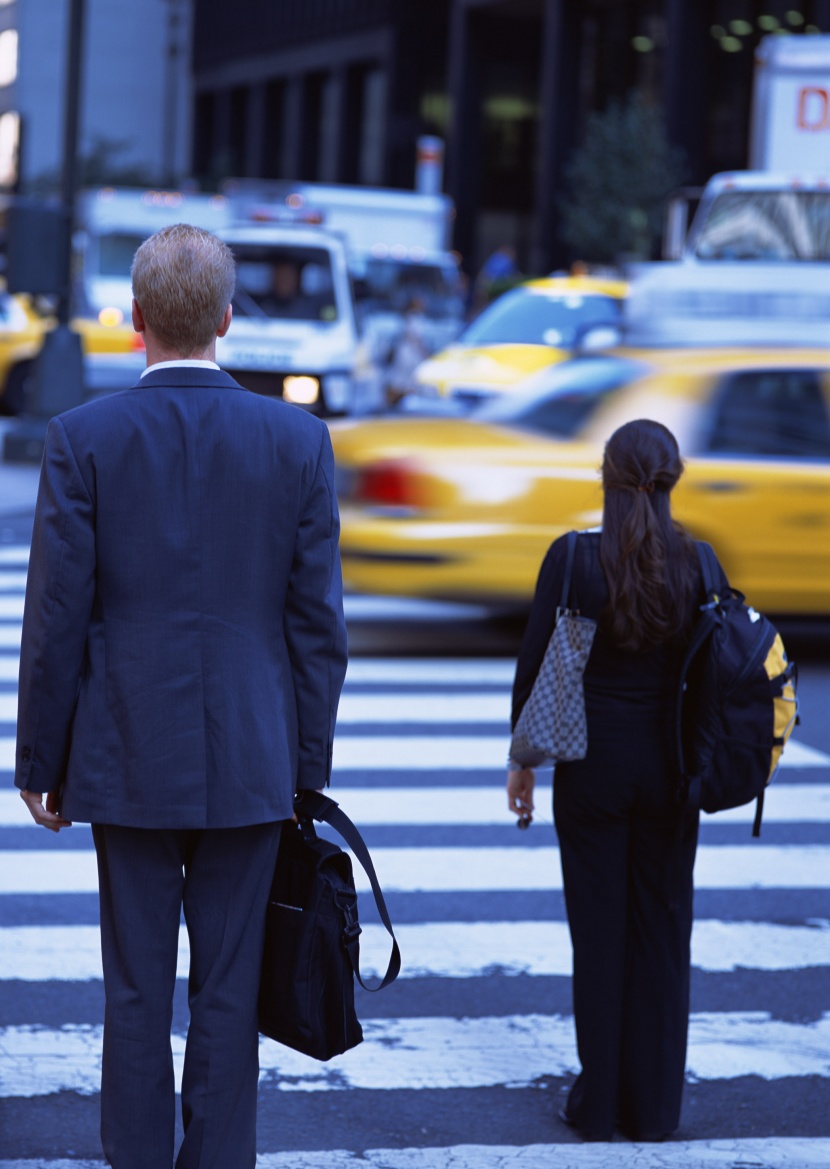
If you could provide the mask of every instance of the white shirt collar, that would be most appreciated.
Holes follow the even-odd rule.
[[[154,363],[153,365],[147,367],[141,374],[141,378],[152,372],[167,369],[179,367],[212,369],[219,370],[219,365],[212,361],[201,359],[177,359]]]

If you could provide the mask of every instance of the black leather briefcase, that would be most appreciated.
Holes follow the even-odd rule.
[[[392,983],[400,971],[400,953],[368,851],[357,829],[333,800],[315,792],[302,792],[294,802],[298,821],[284,823],[266,915],[265,944],[258,1007],[261,1033],[313,1058],[325,1061],[359,1044],[363,1037],[354,1002],[354,977],[365,989],[376,991]],[[381,920],[392,938],[392,952],[386,974],[377,986],[366,986],[359,969],[359,925],[356,893],[350,857],[336,845],[317,836],[312,820],[329,822],[345,839],[369,876]]]

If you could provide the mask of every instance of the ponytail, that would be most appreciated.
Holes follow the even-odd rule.
[[[607,443],[602,468],[604,495],[603,527],[600,543],[600,560],[609,590],[609,604],[601,620],[612,641],[624,650],[645,650],[685,633],[690,618],[692,594],[695,586],[693,542],[671,518],[670,493],[682,473],[683,465],[674,436],[662,425],[650,420],[639,420],[620,427]]]

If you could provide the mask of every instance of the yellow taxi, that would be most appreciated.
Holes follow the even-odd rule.
[[[0,288],[0,413],[17,414],[23,409],[34,359],[42,346],[45,334],[54,327],[55,318],[38,314],[29,297],[22,295],[12,295]],[[102,314],[103,319],[75,318],[71,326],[81,335],[84,355],[132,355],[143,347],[143,343],[131,326],[123,323],[121,316]]]
[[[560,533],[601,523],[600,461],[605,440],[624,421],[646,416],[661,421],[676,434],[688,467],[674,495],[675,514],[696,537],[712,542],[733,584],[770,613],[830,614],[830,349],[822,350],[606,352],[575,358],[528,380],[522,391],[490,401],[471,413],[431,417],[414,415],[332,424],[342,522],[341,548],[345,583],[352,591],[488,602],[529,602],[546,548]]]
[[[616,329],[620,324],[621,308],[629,286],[623,281],[578,274],[535,279],[515,287],[487,307],[460,335],[455,343],[421,363],[414,372],[415,392],[424,396],[455,397],[471,405],[494,394],[512,391],[517,383],[536,372],[565,359],[588,338],[604,327]]]

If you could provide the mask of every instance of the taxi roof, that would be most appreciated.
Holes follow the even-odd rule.
[[[628,293],[629,285],[627,281],[610,277],[596,276],[585,274],[574,274],[570,275],[554,275],[534,279],[523,283],[517,287],[548,296],[583,295],[601,295],[621,299],[625,298]]]

